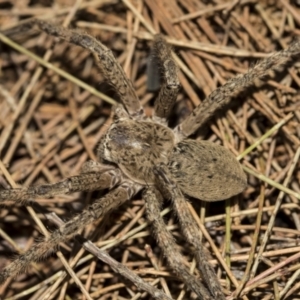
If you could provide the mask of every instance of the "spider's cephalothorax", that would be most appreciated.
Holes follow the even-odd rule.
[[[168,163],[168,158],[174,146],[175,140],[174,134],[171,129],[163,125],[154,122],[149,117],[142,120],[135,120],[129,117],[121,107],[117,107],[115,111],[115,121],[110,127],[100,143],[98,155],[100,160],[103,159],[116,164],[124,173],[127,177],[136,182],[142,184],[154,184],[155,178],[153,167],[157,165]]]
[[[193,140],[187,138],[204,124],[215,111],[229,102],[231,97],[253,84],[256,80],[264,78],[300,52],[300,42],[296,41],[286,50],[276,53],[258,64],[245,75],[239,75],[217,89],[180,124],[174,130],[167,127],[167,119],[176,99],[179,89],[178,70],[169,47],[162,36],[156,36],[154,40],[154,51],[162,72],[162,86],[155,102],[153,118],[147,118],[131,83],[109,49],[87,34],[55,26],[43,21],[33,21],[41,30],[88,49],[93,53],[103,75],[114,88],[122,102],[122,106],[117,107],[115,119],[100,143],[98,150],[99,162],[87,162],[79,175],[68,178],[58,183],[18,189],[0,190],[0,200],[4,205],[8,199],[20,204],[31,205],[36,197],[51,197],[55,195],[80,191],[88,191],[109,189],[108,193],[96,200],[81,212],[65,223],[61,222],[59,228],[50,234],[48,238],[37,243],[25,253],[20,256],[0,272],[0,284],[10,277],[15,276],[26,269],[33,262],[37,262],[76,234],[81,229],[109,212],[142,191],[147,217],[152,226],[157,241],[164,253],[169,266],[200,299],[210,300],[215,299],[225,300],[220,283],[213,269],[209,263],[202,245],[199,229],[191,214],[186,200],[187,196],[208,201],[222,200],[242,192],[246,185],[246,176],[231,152],[220,146],[207,141]],[[185,238],[195,248],[195,259],[203,280],[193,276],[185,265],[185,261],[177,247],[160,214],[161,203],[165,197],[171,200]],[[140,288],[144,288],[154,299],[170,299],[170,297],[154,287],[150,287],[140,278],[133,282]],[[128,269],[118,268],[114,265],[113,269],[130,279],[134,278]]]

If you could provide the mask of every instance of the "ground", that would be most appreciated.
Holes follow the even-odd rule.
[[[96,145],[110,123],[112,103],[117,100],[111,88],[104,82],[89,52],[26,27],[27,18],[41,18],[88,32],[112,50],[131,79],[146,110],[151,115],[155,93],[146,89],[146,66],[153,32],[160,32],[166,35],[178,58],[182,88],[172,116],[171,126],[175,126],[218,86],[237,74],[246,72],[260,60],[272,52],[284,49],[300,34],[300,8],[295,1],[215,1],[211,6],[210,1],[172,0],[118,1],[114,0],[98,1],[1,1],[0,6],[0,181],[2,188],[18,185],[25,186],[57,181],[68,176],[76,175],[85,161],[95,158]],[[213,265],[217,264],[223,287],[233,293],[244,277],[248,280],[242,290],[245,299],[300,299],[298,239],[300,234],[299,205],[299,165],[298,161],[300,140],[299,121],[299,59],[292,62],[293,68],[287,69],[257,89],[251,89],[234,99],[231,110],[222,110],[195,137],[222,144],[237,156],[248,175],[248,188],[240,195],[231,200],[209,204],[190,199],[197,220],[205,224],[209,242],[205,241]],[[137,197],[109,216],[85,229],[81,234],[94,242],[147,281],[181,299],[191,299],[190,293],[168,268],[145,220],[143,200]],[[6,299],[15,299],[24,292],[22,299],[45,299],[48,292],[53,299],[84,299],[83,293],[71,277],[59,284],[64,268],[58,254],[31,266],[28,272],[0,287],[0,294]],[[136,287],[115,274],[110,267],[94,258],[72,241],[59,248],[71,266],[78,262],[75,272],[92,299],[151,299],[148,295],[140,294]],[[23,207],[0,207],[0,271],[17,254],[29,249],[42,233],[34,218],[41,219],[49,232],[55,228],[41,213],[37,215]],[[53,211],[65,220],[93,201],[100,193],[70,195],[38,200],[49,211]],[[191,267],[193,259],[192,248],[187,246],[179,229],[177,218],[171,215],[167,201],[164,208],[166,222]],[[225,273],[224,268],[216,257],[217,251],[231,273]],[[43,58],[43,65],[24,50]],[[263,240],[268,226],[274,226],[269,235]],[[51,66],[68,73],[59,75]],[[275,218],[271,218],[275,206],[279,206]],[[265,136],[278,123],[278,129]],[[249,149],[260,138],[260,145]],[[259,264],[253,254],[257,254],[260,259]],[[17,43],[12,45],[5,37]]]

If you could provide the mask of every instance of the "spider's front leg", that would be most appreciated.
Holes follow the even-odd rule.
[[[157,61],[160,69],[162,73],[162,84],[157,98],[154,105],[154,116],[166,121],[176,101],[178,94],[180,86],[178,75],[178,67],[175,61],[172,56],[171,48],[166,42],[162,35],[156,35],[154,39],[153,50],[154,57]]]
[[[286,49],[279,51],[264,59],[256,65],[245,74],[241,74],[227,81],[224,85],[217,88],[199,105],[192,112],[185,120],[174,129],[177,136],[177,141],[182,140],[194,133],[200,128],[207,123],[208,120],[214,115],[216,111],[229,104],[232,98],[236,96],[241,92],[252,86],[261,85],[261,81],[274,76],[275,72],[281,71],[282,67],[290,62],[294,58],[300,55],[300,39],[298,38]]]
[[[150,187],[143,193],[143,198],[146,203],[146,211],[147,217],[152,226],[153,231],[160,247],[163,251],[168,263],[172,270],[183,280],[187,287],[197,294],[199,299],[208,300],[213,300],[208,291],[202,283],[194,277],[184,265],[184,260],[171,234],[168,230],[164,221],[160,214],[161,208],[161,204],[163,199],[159,191],[154,187]]]
[[[12,277],[26,270],[32,262],[39,262],[43,258],[50,254],[55,249],[59,246],[59,244],[68,240],[74,236],[79,230],[96,220],[102,217],[109,212],[122,204],[126,201],[131,199],[141,188],[140,185],[130,182],[124,181],[115,189],[111,191],[103,197],[97,200],[92,204],[88,206],[85,210],[71,219],[50,235],[50,237],[36,244],[28,251],[21,255],[3,270],[0,273],[0,285],[6,281],[10,277]]]
[[[112,53],[113,52],[95,38],[85,33],[78,30],[73,30],[57,26],[42,20],[33,20],[31,25],[37,25],[39,29],[53,36],[55,36],[65,40],[71,43],[82,47],[89,50],[94,56],[97,62],[97,64],[102,74],[107,81],[115,90],[130,116],[139,118],[145,113],[140,103],[137,95],[133,87],[133,85],[130,79],[128,79],[123,69]]]
[[[81,174],[67,178],[62,181],[56,183],[12,189],[0,190],[0,203],[5,204],[12,201],[15,203],[25,205],[30,205],[33,203],[33,199],[41,197],[46,198],[52,197],[58,195],[74,193],[74,192],[99,190],[108,188],[112,188],[122,181],[122,175],[120,170],[110,165],[109,166],[105,166],[99,163],[92,161],[88,161],[82,168]]]
[[[222,289],[214,270],[210,264],[202,244],[201,243],[201,237],[199,233],[199,228],[196,223],[191,214],[188,207],[187,202],[181,191],[171,177],[170,171],[168,169],[166,165],[162,165],[155,168],[155,173],[158,179],[159,188],[162,192],[164,196],[171,199],[175,211],[176,211],[181,227],[183,233],[187,241],[194,246],[195,250],[195,256],[197,263],[199,269],[208,288],[215,299],[225,300],[225,297],[222,291]]]

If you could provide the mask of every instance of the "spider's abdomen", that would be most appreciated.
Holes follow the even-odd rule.
[[[184,140],[175,146],[169,159],[169,169],[173,177],[183,192],[188,195],[201,200],[210,201],[214,201],[223,200],[240,193],[247,187],[247,178],[239,163],[231,152],[222,146],[207,141],[193,140]]]
[[[154,178],[153,167],[161,163],[167,164],[169,156],[174,146],[174,134],[170,129],[162,125],[149,121],[139,120],[123,119],[113,124],[110,128],[100,144],[99,151],[99,156],[118,165],[123,172],[130,178],[138,183],[147,184],[154,184]]]

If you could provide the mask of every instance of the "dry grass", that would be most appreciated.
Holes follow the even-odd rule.
[[[85,160],[95,159],[94,151],[97,143],[111,121],[110,116],[113,92],[102,80],[91,55],[83,49],[64,43],[39,32],[22,30],[29,18],[49,19],[66,26],[78,27],[97,37],[114,52],[130,77],[147,112],[151,114],[154,95],[146,90],[146,65],[153,32],[163,32],[174,46],[181,72],[182,89],[173,115],[172,124],[179,122],[215,88],[237,73],[243,73],[260,58],[286,47],[300,32],[300,8],[286,0],[246,1],[214,1],[214,6],[206,5],[210,1],[174,0],[140,0],[45,1],[0,1],[0,40],[0,151],[1,155],[0,174],[1,185],[6,189],[15,182],[21,185],[55,182],[64,177],[77,174]],[[299,62],[294,62],[294,66],[259,89],[248,93],[236,99],[233,109],[218,115],[199,136],[224,145],[238,155],[248,173],[249,187],[242,195],[230,201],[205,206],[195,201],[191,201],[197,221],[205,221],[210,239],[206,244],[212,255],[212,264],[217,265],[222,282],[231,300],[239,291],[242,299],[300,299],[300,260],[299,180],[300,112],[300,79],[298,75]],[[36,265],[32,265],[28,272],[0,287],[0,295],[5,299],[151,299],[148,295],[138,291],[135,286],[116,275],[111,268],[80,248],[78,243],[72,241],[63,246],[58,253]],[[137,274],[180,299],[192,299],[191,295],[169,270],[145,222],[143,201],[136,199],[96,224],[85,229],[82,235],[108,250],[111,256],[133,270]],[[13,253],[21,253],[30,247],[42,230],[36,220],[41,220],[49,231],[54,228],[43,214],[35,214],[34,210],[17,207],[2,207],[0,211],[0,269],[7,265]],[[96,194],[76,194],[38,201],[42,206],[66,219],[92,201]],[[187,246],[180,233],[177,223],[166,208],[164,218],[186,257],[187,264],[192,266],[193,250]],[[77,264],[74,276],[61,280],[64,271],[62,253],[71,267]],[[67,72],[86,84],[77,81],[65,74],[58,75],[57,70]],[[44,59],[38,62],[26,50]],[[216,250],[222,254],[221,261],[215,258]],[[81,289],[74,282],[74,278],[82,283]],[[227,265],[230,272],[225,272],[222,263]],[[5,37],[15,41],[14,45]],[[276,130],[269,130],[277,124]],[[89,294],[84,296],[83,289]]]

